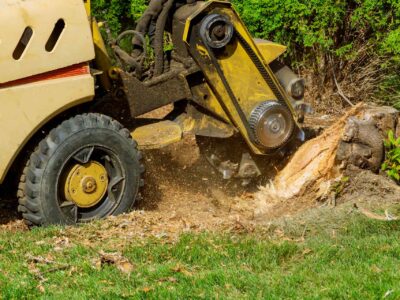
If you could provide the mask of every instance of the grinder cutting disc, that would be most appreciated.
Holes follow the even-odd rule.
[[[266,101],[257,106],[252,113],[249,122],[257,144],[268,150],[272,150],[281,147],[289,141],[294,131],[295,125],[291,112],[287,107],[275,101]]]

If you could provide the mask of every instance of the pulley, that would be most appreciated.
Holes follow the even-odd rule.
[[[218,14],[212,14],[207,16],[203,19],[202,24],[200,28],[200,35],[204,42],[210,47],[215,49],[219,49],[225,47],[232,40],[234,32],[234,27],[226,16]]]
[[[294,131],[295,125],[291,111],[284,105],[275,101],[266,101],[257,106],[252,113],[249,121],[251,129],[253,132],[256,143],[267,150],[273,150],[281,147],[289,141]]]

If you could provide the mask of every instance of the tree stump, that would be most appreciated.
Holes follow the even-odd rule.
[[[287,165],[268,186],[262,189],[258,195],[258,199],[267,199],[276,198],[284,200],[306,195],[311,199],[322,198],[330,194],[332,187],[332,182],[339,180],[342,176],[343,172],[350,164],[360,168],[378,172],[384,159],[384,150],[383,141],[387,136],[389,130],[400,132],[399,112],[393,108],[372,106],[359,104],[347,112],[344,116],[326,130],[319,136],[307,142],[296,152]]]

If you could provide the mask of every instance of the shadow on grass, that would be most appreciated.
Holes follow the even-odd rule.
[[[10,194],[11,193],[6,190],[0,189],[0,225],[8,224],[8,223],[21,219],[22,217],[18,212],[18,201],[15,196],[10,195]]]

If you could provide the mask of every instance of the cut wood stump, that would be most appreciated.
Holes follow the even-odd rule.
[[[267,187],[262,188],[257,197],[262,200],[278,199],[282,200],[305,196],[315,200],[326,197],[332,191],[332,183],[340,179],[347,166],[351,165],[374,172],[378,172],[384,159],[384,148],[383,141],[387,136],[389,130],[397,131],[400,135],[399,112],[393,108],[373,106],[363,104],[359,104],[352,108],[341,118],[335,123],[324,131],[321,135],[307,142],[299,148],[286,166]]]

